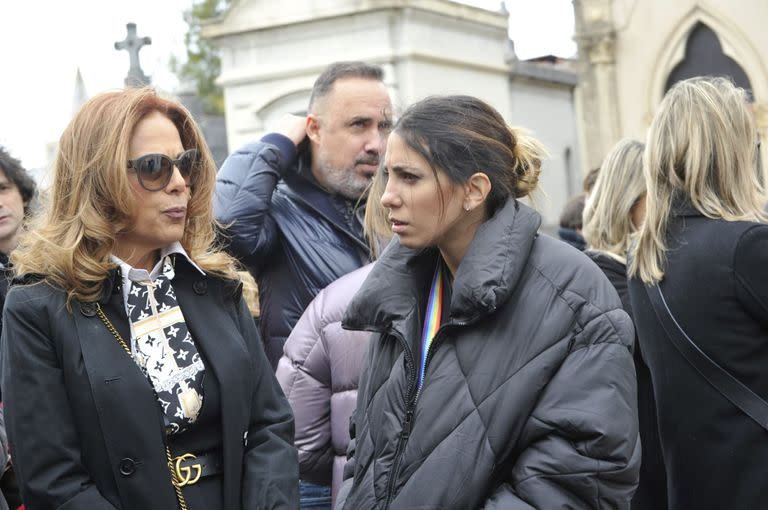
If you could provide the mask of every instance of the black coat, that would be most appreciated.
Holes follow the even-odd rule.
[[[667,506],[666,485],[666,476],[659,436],[652,382],[649,369],[643,358],[639,344],[635,339],[634,358],[638,390],[638,407],[639,429],[642,447],[642,462],[640,472],[640,482],[632,500],[632,510],[665,510]],[[627,278],[626,265],[613,257],[598,251],[588,250],[584,253],[603,271],[618,293],[625,311],[633,318]]]
[[[21,505],[18,489],[12,467],[3,473],[1,473],[0,486],[2,490],[0,497],[0,510],[8,509],[10,505],[15,508]],[[13,271],[10,266],[8,256],[0,251],[0,310],[3,309]],[[5,451],[7,439],[4,418],[0,422],[0,434],[2,437],[0,444],[4,451],[0,453],[0,466],[5,467],[8,463],[8,459]],[[2,320],[0,315],[0,333],[2,330]],[[0,395],[0,402],[2,398]]]
[[[736,408],[702,378],[676,350],[660,327],[641,280],[633,279],[630,283],[630,292],[639,341],[653,380],[661,441],[668,481],[669,509],[768,509],[768,432]],[[749,222],[732,222],[706,218],[689,205],[677,204],[669,221],[667,235],[668,250],[662,289],[670,309],[681,326],[703,351],[762,398],[768,400],[768,268],[768,226]]]
[[[317,293],[335,280],[368,262],[368,247],[364,240],[361,223],[351,201],[330,194],[313,182],[309,166],[309,153],[306,149],[297,156],[295,148],[288,138],[269,135],[266,139],[281,144],[277,145],[261,142],[246,145],[229,156],[218,174],[214,204],[217,220],[227,227],[228,248],[252,273],[258,284],[260,300],[260,326],[270,364],[275,368],[283,352],[283,345],[297,321]]]
[[[165,455],[162,413],[148,380],[97,316],[94,303],[73,303],[71,313],[66,309],[64,292],[42,282],[12,287],[7,297],[2,342],[2,383],[8,431],[15,467],[27,509],[121,509],[168,510],[177,506]],[[267,362],[255,326],[236,284],[199,273],[181,257],[177,259],[174,288],[188,327],[221,387],[221,401],[224,509],[296,508],[298,500],[298,465],[293,440],[293,417]],[[100,305],[125,340],[131,337],[121,290],[118,269],[106,279]]]
[[[416,389],[425,299],[438,256],[435,249],[416,251],[401,246],[396,238],[380,258],[345,314],[345,327],[379,332],[370,345],[360,382],[351,454],[336,507],[352,510],[383,509],[490,509],[627,508],[637,481],[640,461],[634,368],[630,351],[634,332],[614,290],[601,271],[581,253],[566,244],[537,233],[541,217],[531,209],[512,200],[479,228],[453,282],[449,318],[436,334],[418,400]]]
[[[3,309],[8,290],[13,274],[13,270],[10,264],[8,256],[1,252],[0,253],[0,310]],[[2,330],[2,319],[0,316],[0,333]]]

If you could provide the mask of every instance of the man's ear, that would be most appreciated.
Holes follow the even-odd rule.
[[[492,188],[490,180],[486,174],[482,172],[476,172],[465,182],[464,187],[465,194],[463,206],[465,210],[470,211],[475,209],[483,204],[490,193]]]
[[[315,113],[311,113],[307,115],[306,124],[306,130],[307,136],[314,144],[319,144],[320,134],[319,135],[320,125],[320,120]]]

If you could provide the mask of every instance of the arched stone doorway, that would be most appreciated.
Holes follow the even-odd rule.
[[[724,53],[722,45],[716,33],[704,23],[699,22],[692,29],[686,42],[685,56],[671,71],[666,81],[664,92],[668,90],[679,81],[698,76],[723,76],[728,77],[738,86],[748,91],[751,99],[753,98],[752,86],[748,77],[743,68],[732,58]]]
[[[763,168],[768,169],[768,77],[768,68],[761,52],[757,50],[747,34],[725,14],[698,5],[681,18],[676,27],[660,45],[653,75],[648,82],[647,95],[646,126],[650,123],[656,108],[669,88],[678,81],[697,75],[720,75],[731,76],[735,83],[749,91],[759,134],[762,143],[761,158]]]

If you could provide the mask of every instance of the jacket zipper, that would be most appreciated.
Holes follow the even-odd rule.
[[[426,376],[430,361],[432,357],[433,353],[439,345],[442,337],[443,328],[448,325],[442,327],[437,331],[433,340],[433,344],[431,345],[426,357],[424,369],[424,379],[426,379]],[[422,384],[418,387],[416,395],[414,401],[414,408],[420,396],[425,380],[422,379]]]
[[[459,327],[467,325],[474,321],[456,321],[447,323],[438,329],[433,340],[433,344],[430,348],[427,354],[424,370],[424,376],[425,380],[430,361],[434,352],[439,345],[442,338],[442,334],[444,330],[450,327],[458,326]],[[422,385],[418,388],[414,403],[414,407],[419,398],[424,382],[422,380]]]
[[[412,428],[415,409],[424,381],[422,381],[422,386],[418,387],[413,398],[410,397],[412,387],[417,383],[418,373],[415,373],[415,364],[410,363],[411,371],[412,375],[409,380],[409,387],[406,400],[407,404],[405,417],[402,429],[395,452],[393,464],[388,480],[387,497],[384,508],[389,510],[394,491],[394,486],[399,470],[405,444],[409,438]],[[468,324],[468,322],[452,322],[441,327],[435,335],[434,344],[428,351],[424,370],[425,378],[430,359],[434,351],[439,345],[444,329],[453,326],[463,326]],[[405,346],[405,342],[403,337],[394,331],[392,331],[393,336],[397,336]],[[406,345],[406,352],[410,352]]]
[[[406,362],[409,370],[408,387],[406,395],[406,413],[399,439],[396,448],[392,468],[390,472],[387,487],[387,495],[384,507],[385,510],[389,508],[393,495],[397,472],[398,473],[404,447],[410,435],[415,405],[415,398],[410,397],[417,382],[417,377],[416,368],[410,348],[403,337],[394,329],[389,332],[398,339],[404,347],[404,351],[406,355]]]
[[[406,413],[402,428],[395,452],[392,469],[391,469],[387,486],[387,496],[383,510],[389,510],[394,491],[394,486],[400,466],[404,447],[410,436],[415,409],[422,387],[418,387],[414,397],[410,397],[414,386],[418,383],[416,369],[410,348],[401,334],[394,330],[390,330],[390,334],[398,338],[403,346],[409,368],[409,385],[406,397]],[[467,321],[456,321],[448,323],[439,328],[435,335],[434,344],[428,351],[424,370],[425,377],[433,353],[439,345],[443,331],[449,327],[469,325],[478,318],[475,317]],[[492,307],[491,312],[495,311],[496,307]]]

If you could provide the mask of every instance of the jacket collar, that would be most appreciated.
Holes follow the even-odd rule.
[[[700,216],[704,216],[704,214],[696,208],[688,196],[683,195],[680,193],[675,193],[672,198],[671,205],[671,215],[681,217]]]
[[[124,281],[120,265],[117,265],[109,271],[103,283],[102,292],[98,300],[102,306],[106,305],[112,294],[121,292]],[[194,273],[196,279],[204,280],[206,276],[205,272],[190,259],[185,252],[181,257],[179,253],[170,253],[174,260],[174,268],[177,273],[187,271]]]
[[[102,306],[106,305],[109,301],[113,293],[119,293],[122,289],[122,275],[120,266],[116,266],[110,269],[102,283],[102,290],[100,296],[97,300]],[[178,257],[175,266],[176,271],[193,271],[199,280],[205,280],[206,275],[199,267],[186,257]],[[37,273],[27,273],[15,276],[12,280],[12,285],[28,285],[38,283],[45,280],[45,275]],[[228,292],[232,292],[238,301],[242,291],[242,282],[226,281],[224,285]]]
[[[496,214],[480,226],[454,277],[449,320],[455,323],[468,323],[496,310],[513,293],[525,266],[541,221],[540,214],[511,198]],[[407,331],[404,324],[415,314],[420,317],[420,310],[429,280],[433,274],[437,252],[435,248],[412,250],[401,245],[396,236],[376,263],[366,281],[348,308],[344,321],[344,328],[381,331],[391,328]]]
[[[157,262],[152,270],[148,272],[150,279],[154,280],[159,274],[162,268],[164,259],[169,255],[179,255],[173,259],[184,257],[190,264],[202,274],[206,274],[189,256],[183,246],[178,240],[171,243],[171,244],[160,250]],[[146,279],[143,269],[134,268],[114,254],[111,254],[109,259],[120,267],[124,279],[135,280],[140,281]],[[142,278],[135,278],[140,275]]]
[[[348,207],[355,206],[351,201],[338,195],[332,194],[320,187],[314,178],[311,171],[311,158],[309,148],[299,154],[297,172],[284,172],[282,179],[287,187],[284,191],[294,199],[302,203],[325,219],[338,231],[347,237],[366,253],[370,257],[370,249],[361,236],[361,232],[353,232],[349,227],[341,211]]]

